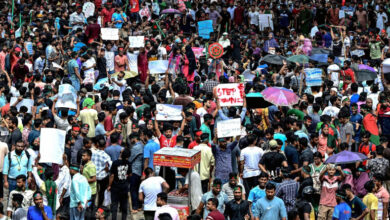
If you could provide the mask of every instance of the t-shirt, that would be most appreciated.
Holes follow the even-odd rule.
[[[95,163],[94,165],[92,161],[89,161],[88,163],[84,165],[83,172],[82,174],[88,179],[90,179],[95,176],[96,176],[96,168]],[[89,183],[91,190],[91,194],[94,195],[96,194],[97,187],[97,183],[96,181],[92,183]]]
[[[104,130],[104,125],[100,123],[96,126],[95,132],[95,136],[101,135],[105,135],[106,133],[105,128]]]
[[[321,192],[320,205],[325,205],[327,206],[334,207],[337,205],[336,198],[336,189],[337,191],[339,185],[338,182],[340,179],[341,178],[337,176],[333,176],[331,179],[328,175],[324,175],[322,185]]]
[[[351,209],[347,203],[343,202],[339,204],[334,208],[333,215],[333,219],[344,220],[349,220],[351,217]]]
[[[270,171],[272,175],[279,175],[280,168],[282,167],[282,163],[287,160],[285,156],[282,154],[278,152],[268,152],[264,154],[260,161],[260,164],[264,165],[267,171]]]
[[[110,172],[112,174],[114,174],[114,180],[112,186],[113,190],[115,190],[122,191],[122,190],[126,191],[127,189],[128,183],[127,178],[131,173],[130,165],[131,165],[129,161],[125,160],[117,160],[115,161],[114,161],[111,167]]]
[[[366,206],[369,212],[372,210],[375,210],[375,215],[373,216],[377,216],[378,204],[378,199],[373,193],[369,193],[363,198],[363,202]],[[365,220],[370,220],[370,214],[367,214],[364,219]]]
[[[176,140],[177,136],[174,136],[169,139],[164,136],[165,135],[160,135],[159,140],[160,144],[160,148],[169,147],[174,148],[172,147],[176,146]]]
[[[275,220],[279,220],[283,218],[287,218],[287,214],[285,206],[283,200],[275,196],[272,200],[268,200],[266,196],[257,201],[255,207],[253,211],[253,215],[256,217],[259,217],[259,219]]]
[[[360,216],[367,207],[366,206],[361,200],[361,199],[355,196],[351,201],[347,201],[348,204],[351,208],[352,212],[351,216],[352,218],[356,218]]]
[[[97,115],[97,111],[94,109],[84,109],[80,111],[80,114],[79,119],[83,122],[81,123],[85,123],[89,125],[89,130],[87,136],[88,137],[94,137],[95,135],[95,121],[99,120],[98,119]]]
[[[265,189],[262,189],[258,186],[257,186],[252,189],[251,189],[248,197],[248,201],[251,202],[252,202],[252,212],[255,207],[256,202],[260,199],[266,196],[266,194]]]
[[[209,134],[209,141],[211,144],[212,139],[212,137],[211,139],[212,135],[210,127],[205,124],[202,124],[200,127],[200,131],[201,129],[202,133],[206,133]]]
[[[256,146],[251,146],[253,147],[248,147],[244,148],[241,152],[240,159],[240,161],[244,161],[244,165],[243,178],[247,178],[255,176],[257,176],[260,174],[260,170],[258,165],[263,155],[263,149],[260,148]]]
[[[159,144],[158,144],[152,140],[149,140],[145,146],[144,149],[144,156],[145,160],[147,157],[149,160],[148,168],[149,167],[153,169],[154,169],[153,160],[154,153],[160,149],[160,148]],[[144,168],[145,170],[145,167]]]
[[[158,176],[153,176],[148,178],[142,182],[139,189],[139,193],[143,193],[144,195],[144,211],[155,211],[157,208],[156,199],[157,201],[157,194],[161,192],[162,192],[162,185],[165,181],[162,177]]]
[[[43,220],[42,212],[41,211],[38,207],[34,206],[32,206],[28,208],[27,219],[30,220]],[[51,208],[48,206],[44,206],[44,210],[48,218],[51,219],[53,218],[53,216]]]
[[[349,142],[348,144],[351,145],[352,143],[353,131],[353,127],[351,123],[349,122],[345,124],[340,124],[340,133],[341,141],[342,143],[347,141],[346,135],[347,137],[348,133],[350,135]]]

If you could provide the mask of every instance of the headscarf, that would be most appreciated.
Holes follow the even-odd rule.
[[[189,62],[189,70],[188,74],[191,75],[197,67],[196,66],[196,60],[195,55],[190,45],[187,45],[185,48],[185,53],[187,58]]]
[[[312,49],[312,45],[310,39],[306,38],[304,40],[304,44],[302,50],[305,55],[310,56],[311,54]]]
[[[84,99],[83,104],[82,103],[83,108],[92,108],[93,105],[95,105],[95,101],[94,103],[93,99],[89,98],[85,98],[87,99]]]

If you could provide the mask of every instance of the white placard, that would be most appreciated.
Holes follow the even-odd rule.
[[[156,107],[158,114],[157,112],[156,119],[158,121],[179,121],[183,120],[183,118],[181,114],[182,110],[182,106],[180,105],[161,104],[157,104]]]
[[[59,108],[63,107],[64,108],[77,109],[77,93],[73,86],[69,84],[63,84],[59,86],[58,99],[55,106],[57,108]]]
[[[18,110],[19,111],[20,111],[20,107],[25,106],[26,106],[28,110],[28,111],[26,112],[31,113],[31,107],[33,106],[34,102],[34,100],[30,99],[23,99],[23,100],[16,105],[16,106]],[[15,103],[17,102],[17,97],[11,97],[11,98],[10,102],[11,106]]]
[[[383,65],[383,73],[386,74],[390,73],[390,58],[385,59],[382,63]]]
[[[62,66],[61,66],[58,64],[54,62],[52,62],[53,68],[63,69]]]
[[[228,120],[218,121],[217,126],[217,134],[218,138],[231,137],[239,136],[241,133],[241,120],[238,118],[234,119],[232,119]]]
[[[226,84],[220,84],[218,85],[216,90],[216,94],[218,97],[220,104],[220,106],[242,106],[243,104],[244,85],[239,83],[230,83]]]
[[[255,77],[255,75],[250,72],[252,71],[248,70],[245,70],[243,73],[245,83],[246,82],[252,82]]]
[[[63,164],[63,156],[64,152],[65,142],[66,131],[58,129],[52,128],[42,128],[40,134],[40,158],[39,163],[50,163]]]
[[[119,29],[115,28],[101,28],[101,36],[103,40],[119,40]]]
[[[129,47],[132,48],[140,48],[144,47],[144,36],[129,36]]]
[[[343,10],[339,10],[339,19],[345,18],[345,11]]]
[[[168,68],[169,61],[167,60],[157,60],[153,61],[149,61],[148,66],[149,70],[151,74],[161,73],[165,73]]]
[[[272,16],[272,14],[260,14],[259,17],[260,24],[259,26],[261,31],[265,30],[264,29],[264,28],[269,27],[273,30],[274,30]]]

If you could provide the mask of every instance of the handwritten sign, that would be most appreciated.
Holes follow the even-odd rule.
[[[322,84],[322,70],[318,68],[306,68],[304,70],[306,74],[306,85],[309,86],[321,86]]]
[[[219,99],[221,107],[222,106],[242,106],[243,104],[244,85],[243,84],[235,83],[232,83],[228,84],[219,84],[216,89],[216,93]]]
[[[149,70],[151,74],[164,73],[165,73],[168,68],[168,65],[169,61],[167,60],[156,60],[154,61],[149,61],[148,66]]]
[[[199,57],[203,55],[203,52],[204,48],[196,47],[192,47],[192,51],[194,52],[196,58],[199,59]]]
[[[182,106],[180,105],[161,104],[157,104],[156,107],[157,111],[156,120],[161,121],[179,121],[183,120],[183,118],[181,114],[182,110]]]
[[[260,25],[260,29],[262,32],[265,28],[269,27],[273,30],[274,29],[273,25],[272,14],[260,14],[259,17]]]
[[[119,29],[115,28],[101,28],[101,36],[103,40],[119,40]]]
[[[129,47],[132,48],[140,48],[144,47],[144,36],[129,36]]]
[[[207,20],[205,21],[199,21],[198,24],[198,30],[199,36],[205,39],[210,39],[210,33],[213,32],[213,21],[211,20]]]
[[[27,107],[28,111],[26,112],[31,113],[31,107],[33,106],[34,102],[34,100],[30,99],[23,99],[23,100],[19,102],[16,106],[18,110],[19,111],[20,111],[20,107],[24,106]],[[17,97],[11,97],[11,98],[10,102],[11,106],[15,103],[17,102]]]
[[[57,108],[64,108],[77,109],[77,103],[76,105],[77,99],[77,93],[75,89],[72,85],[68,84],[63,84],[59,86],[58,99],[55,106]]]
[[[39,163],[54,163],[62,165],[63,163],[63,158],[65,143],[66,131],[58,129],[50,128],[41,128],[40,139],[40,158]]]
[[[241,120],[238,118],[234,119],[227,120],[219,121],[218,120],[217,127],[217,134],[218,138],[231,137],[233,137],[241,135]]]

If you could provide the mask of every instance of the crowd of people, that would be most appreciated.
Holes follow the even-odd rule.
[[[236,220],[331,220],[371,220],[388,219],[390,180],[390,75],[384,62],[390,57],[390,7],[388,1],[353,1],[187,0],[9,0],[0,2],[0,110],[0,219],[30,220],[51,219],[117,219],[119,212],[122,219],[135,218],[169,220],[187,219]],[[198,150],[201,155],[200,164],[193,169],[156,166],[153,160],[155,152],[165,147]],[[65,131],[63,163],[41,163],[41,134],[46,127]],[[261,93],[269,87],[282,87],[295,93],[299,101],[288,106],[270,102],[270,106],[256,107],[246,96],[252,93]],[[216,92],[217,85],[241,82],[244,91],[242,106],[223,106]],[[172,104],[182,107],[181,121],[156,121],[156,104]],[[241,135],[230,137],[218,137],[217,124],[228,119],[240,119]],[[190,202],[188,213],[173,207],[169,200],[171,196],[188,196]],[[321,85],[309,85],[305,68],[318,68],[322,70]],[[75,92],[71,102],[75,107],[57,105],[65,98],[60,89],[70,84]],[[151,73],[148,63],[164,59],[168,64],[165,73]],[[326,163],[343,152],[362,158],[346,163]],[[103,40],[102,28],[118,29],[118,40]],[[211,34],[200,33],[198,22],[212,20]],[[144,46],[136,49],[129,41],[129,36],[144,36]],[[208,50],[214,42],[224,49],[219,56]],[[302,62],[285,59],[292,56],[311,58]],[[363,66],[372,73],[361,72]]]

